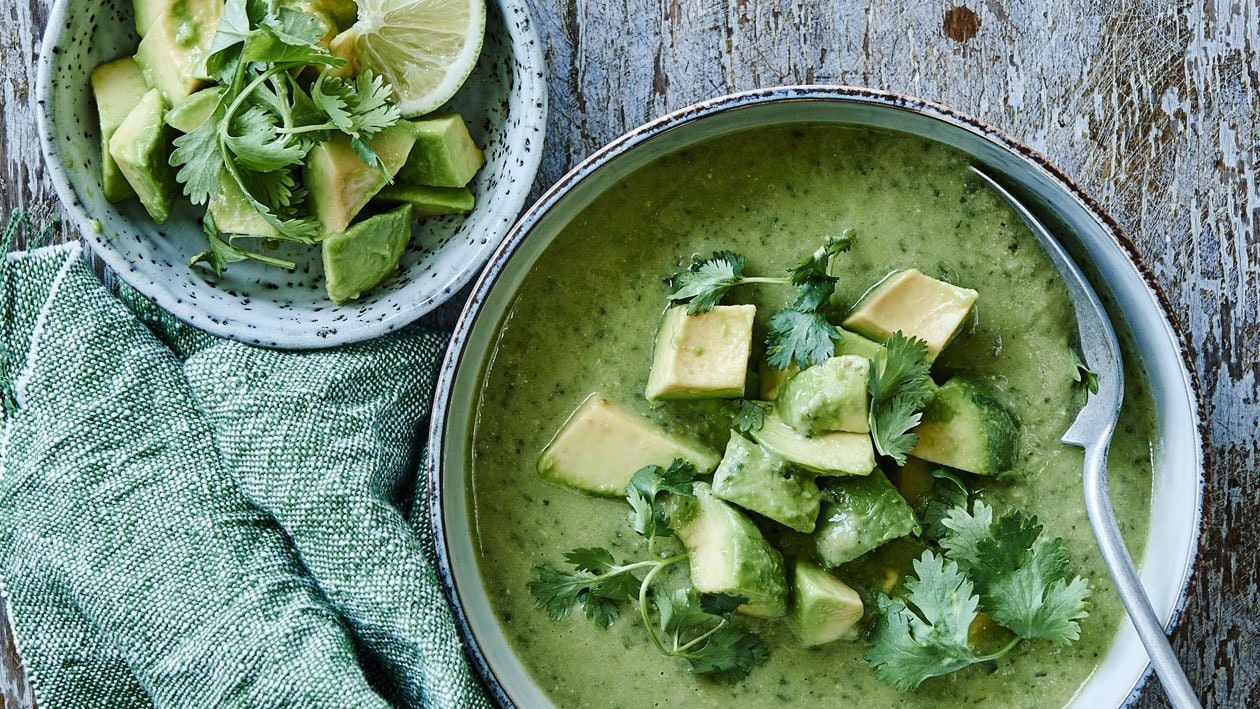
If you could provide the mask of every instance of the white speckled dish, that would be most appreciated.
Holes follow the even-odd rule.
[[[252,262],[232,263],[220,278],[185,264],[206,246],[198,211],[187,205],[175,211],[166,225],[156,226],[136,200],[113,205],[104,199],[100,182],[97,116],[89,85],[89,73],[97,64],[133,53],[136,43],[130,0],[56,0],[43,41],[37,88],[40,136],[48,170],[65,207],[97,254],[126,282],[182,320],[220,336],[269,347],[318,348],[368,339],[405,326],[449,298],[477,274],[517,217],[531,187],[541,156],[546,114],[546,88],[541,45],[525,0],[490,0],[485,42],[476,70],[447,108],[463,114],[488,161],[472,185],[478,204],[470,215],[430,218],[418,223],[397,274],[359,301],[336,307],[326,296],[318,248],[284,243],[277,254],[299,263],[294,273]]]

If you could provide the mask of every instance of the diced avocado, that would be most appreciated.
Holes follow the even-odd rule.
[[[829,481],[824,491],[824,500],[818,526],[813,534],[818,555],[826,566],[835,567],[848,562],[896,538],[921,532],[919,522],[911,507],[881,472],[876,472],[867,477]]]
[[[834,357],[801,372],[784,384],[775,403],[775,408],[782,420],[798,432],[810,437],[828,431],[843,431],[857,433],[869,433],[868,411],[869,407],[868,383],[870,372],[870,360],[855,354]]]
[[[719,593],[744,597],[749,601],[738,609],[742,613],[756,617],[775,618],[785,615],[787,610],[787,588],[784,564],[781,554],[769,544],[757,527],[748,517],[715,496],[707,483],[697,483],[694,487],[695,499],[682,499],[671,515],[678,525],[676,532],[689,554],[691,580],[696,590],[702,593]]]
[[[954,377],[941,386],[923,414],[922,421],[913,431],[920,438],[911,453],[915,457],[960,470],[985,475],[994,475],[1015,469],[1018,452],[1018,424],[1014,416],[979,384],[961,377]]]
[[[766,401],[775,401],[785,383],[802,370],[793,362],[785,371],[770,365],[764,358],[758,367],[760,398]]]
[[[861,335],[844,329],[838,329],[842,337],[836,341],[835,350],[835,356],[854,355],[870,360],[878,360],[883,356],[884,346]]]
[[[858,637],[857,627],[864,614],[864,606],[857,592],[832,574],[808,562],[797,561],[793,574],[793,597],[790,625],[796,636],[806,648],[840,640],[852,640]]]
[[[794,363],[785,370],[779,370],[763,358],[759,367],[760,395],[763,400],[775,402],[783,385],[790,379],[802,370]],[[877,361],[882,355],[884,346],[855,333],[840,329],[841,338],[836,341],[834,356],[853,355]]]
[[[152,218],[160,224],[167,220],[176,194],[176,182],[169,163],[170,147],[170,131],[163,121],[164,103],[158,90],[150,90],[141,99],[114,133],[110,141],[109,150],[118,167]]]
[[[395,184],[384,188],[376,195],[375,201],[394,204],[407,204],[412,207],[413,219],[448,214],[468,213],[475,207],[475,201],[472,192],[466,187],[452,188],[402,184]]]
[[[939,467],[917,458],[908,457],[905,464],[889,475],[890,480],[902,496],[912,507],[917,506],[920,500],[930,494],[936,479],[932,473]]]
[[[101,169],[103,193],[110,202],[117,202],[136,196],[135,192],[119,169],[109,150],[110,141],[115,132],[148,91],[142,73],[132,56],[99,65],[91,74],[91,83],[97,105],[102,151]]]
[[[409,183],[442,187],[465,187],[484,163],[484,155],[472,139],[462,118],[457,114],[441,114],[410,122],[416,138],[416,145],[399,174],[401,180]]]
[[[326,236],[342,232],[375,195],[387,184],[388,180],[381,170],[364,162],[351,146],[350,138],[338,132],[332,139],[317,144],[308,155],[304,173],[312,209],[322,226],[322,234]],[[369,142],[388,174],[395,175],[404,162],[415,141],[413,133],[407,125],[398,124],[380,133]]]
[[[175,105],[196,91],[204,82],[204,60],[216,33],[223,6],[222,0],[179,0],[155,18],[140,43],[135,57],[150,87],[159,89],[168,105]]]
[[[696,315],[687,315],[687,306],[677,306],[667,310],[657,334],[652,366],[646,390],[646,398],[653,401],[662,400],[739,397],[743,395],[751,349],[753,323],[756,311],[754,305],[718,305],[708,312]]]
[[[182,133],[191,133],[199,127],[212,115],[218,104],[223,92],[222,87],[213,87],[198,91],[175,104],[166,114],[165,119],[167,125]]]
[[[264,218],[242,192],[236,182],[224,171],[219,183],[221,188],[209,198],[208,211],[214,220],[216,228],[222,233],[258,236],[264,238],[276,238],[279,234],[275,227]]]
[[[218,26],[218,20],[224,5],[224,0],[134,0],[134,17],[138,35],[143,38],[165,13],[170,13],[177,22],[177,36],[186,39],[198,38],[202,33],[215,34]]]
[[[927,343],[929,361],[933,361],[955,336],[970,313],[978,298],[977,291],[960,287],[926,276],[917,269],[909,269],[891,274],[867,293],[843,322],[843,327],[882,343],[898,330],[909,336],[921,338]]]
[[[331,235],[322,242],[322,257],[324,268],[326,289],[331,299],[339,304],[359,297],[394,273],[411,235],[411,220],[410,209],[404,206],[389,212],[374,216],[352,226],[343,232]]]
[[[876,466],[873,444],[868,434],[841,432],[830,432],[811,437],[803,436],[790,427],[774,412],[765,417],[762,429],[752,432],[753,437],[768,451],[794,464],[819,475],[830,476],[860,476],[869,474]]]
[[[178,20],[188,20],[191,24],[181,29],[184,34],[191,35],[206,30],[211,34],[216,33],[218,18],[224,4],[224,0],[133,0],[134,16],[137,32],[140,37],[146,36],[151,28],[164,13],[171,12]],[[209,16],[215,18],[214,23],[208,26],[204,23]]]
[[[796,473],[787,462],[768,452],[733,430],[724,456],[715,473],[712,485],[713,495],[804,533],[813,532],[822,497],[813,478]]]
[[[649,465],[668,466],[676,457],[693,463],[701,474],[709,474],[720,463],[717,454],[702,446],[671,435],[649,421],[621,407],[600,393],[593,393],[584,400],[542,452],[537,465],[539,474],[546,479],[597,495],[622,496],[635,471]]]

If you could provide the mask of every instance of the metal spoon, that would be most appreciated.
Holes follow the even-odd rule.
[[[1085,452],[1083,481],[1086,510],[1104,562],[1170,701],[1178,709],[1200,707],[1199,701],[1190,685],[1146,594],[1121,536],[1110,500],[1106,465],[1108,450],[1120,410],[1124,389],[1122,361],[1117,338],[1098,297],[1080,270],[1046,228],[1013,196],[987,173],[972,165],[972,169],[1016,213],[1030,230],[1062,277],[1074,305],[1081,353],[1086,366],[1097,375],[1098,390],[1090,396],[1073,423],[1061,438],[1062,442],[1083,448]]]

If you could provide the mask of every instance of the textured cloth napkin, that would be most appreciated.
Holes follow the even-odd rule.
[[[422,507],[408,515],[435,376],[445,335],[412,331],[330,351],[281,353],[217,339],[176,322],[127,289],[117,298],[99,283],[74,245],[8,256],[0,281],[3,312],[0,390],[4,400],[0,447],[0,592],[13,620],[16,642],[40,708],[121,706],[191,707],[210,706],[287,707],[486,706],[484,696],[468,669],[434,570]]]

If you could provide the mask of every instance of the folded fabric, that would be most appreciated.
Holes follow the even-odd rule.
[[[90,271],[75,245],[10,256],[0,290],[4,311],[0,383],[6,394],[0,439],[0,582],[20,653],[40,708],[93,706],[266,706],[270,707],[487,706],[483,693],[469,671],[433,569],[424,520],[403,518],[414,484],[443,335],[413,330],[357,346],[319,352],[278,352],[217,339],[177,323],[131,292],[115,298]]]

